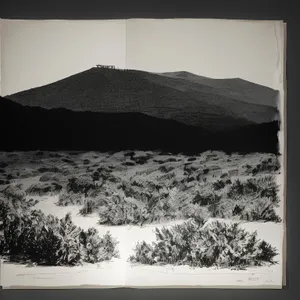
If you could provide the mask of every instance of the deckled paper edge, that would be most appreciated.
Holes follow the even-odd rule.
[[[282,285],[255,285],[251,286],[245,285],[238,286],[234,285],[199,285],[201,286],[193,285],[189,286],[183,285],[153,286],[149,285],[150,286],[109,286],[87,285],[79,285],[77,286],[65,286],[59,287],[55,286],[51,287],[47,286],[15,286],[3,287],[3,289],[12,290],[16,289],[27,290],[35,289],[47,290],[51,289],[52,290],[57,290],[80,289],[121,289],[119,288],[126,289],[204,289],[202,288],[209,289],[282,289]]]
[[[283,286],[287,286],[287,229],[286,211],[287,199],[287,87],[286,68],[287,56],[286,58],[287,50],[287,25],[285,22],[283,25],[283,38],[284,36],[283,43],[284,41],[283,50],[283,82],[284,88],[283,86],[284,94],[284,109],[283,113],[284,121],[284,170],[285,174],[284,179],[284,209],[283,213],[284,225],[283,248]]]
[[[283,50],[283,77],[284,105],[284,109],[283,113],[284,121],[284,168],[285,172],[284,181],[284,225],[283,248],[283,274],[282,285],[255,285],[251,286],[221,285],[206,285],[200,286],[196,285],[186,286],[177,285],[161,286],[112,286],[90,285],[64,286],[59,287],[55,286],[9,286],[5,287],[1,285],[1,274],[2,258],[0,255],[0,289],[17,290],[25,290],[38,289],[45,290],[80,289],[118,289],[122,288],[131,289],[175,289],[179,288],[198,289],[202,288],[209,289],[278,289],[282,289],[282,286],[286,286],[286,278],[287,242],[286,229],[287,231],[286,220],[286,197],[287,191],[286,187],[287,179],[286,173],[287,165],[287,128],[286,130],[287,124],[286,118],[287,112],[286,106],[287,95],[286,64],[287,29],[287,24],[283,22],[283,43],[284,41]],[[0,75],[1,73],[1,18],[0,20]],[[187,20],[184,18],[171,18],[167,19],[160,19],[163,20]],[[0,78],[0,94],[1,92],[1,83],[2,75]],[[123,20],[134,20],[136,18],[129,18]],[[252,20],[236,20],[234,21],[254,21]],[[263,21],[270,21],[268,20],[260,20]]]

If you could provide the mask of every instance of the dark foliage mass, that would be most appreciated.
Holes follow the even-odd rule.
[[[62,190],[62,186],[56,182],[52,182],[40,183],[39,181],[39,183],[31,185],[26,191],[27,194],[30,195],[42,196],[46,195],[57,194]]]
[[[76,265],[84,262],[93,263],[99,262],[110,259],[117,256],[116,242],[108,232],[102,238],[96,229],[90,228],[86,232],[72,222],[71,215],[67,214],[64,218],[59,219],[51,215],[46,215],[36,209],[31,211],[18,213],[7,212],[3,222],[4,232],[4,238],[2,242],[2,254],[9,257],[12,261],[27,262],[34,262],[38,264],[53,265]]]
[[[176,225],[170,228],[156,229],[156,242],[149,244],[145,242],[138,243],[134,249],[135,253],[128,259],[132,262],[150,265],[161,264],[186,265],[197,267],[209,267],[214,266],[222,268],[233,267],[238,267],[259,266],[268,263],[275,264],[274,257],[278,254],[276,249],[266,242],[258,240],[256,232],[250,233],[240,228],[237,223],[230,225],[216,221],[200,228],[198,224],[187,222],[181,225]]]
[[[175,153],[183,152],[192,154],[212,149],[228,152],[257,152],[278,153],[278,140],[277,135],[280,124],[276,121],[267,123],[243,125],[221,132],[212,133],[201,127],[195,127],[172,120],[161,119],[141,113],[118,113],[76,112],[64,109],[57,109],[49,110],[37,107],[26,107],[1,97],[0,106],[0,125],[2,129],[2,137],[1,150],[9,151],[16,150],[23,151],[40,149],[45,150],[78,150],[87,151],[91,150],[106,151],[119,151],[131,149],[150,150],[160,150]],[[141,164],[145,162],[145,158],[132,162],[126,162]],[[8,124],[5,120],[10,117],[14,122]],[[101,138],[95,138],[99,133],[101,129]],[[34,132],[34,135],[28,135],[28,132]]]

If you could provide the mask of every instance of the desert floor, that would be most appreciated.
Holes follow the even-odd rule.
[[[280,254],[276,258],[279,264],[268,266],[238,270],[207,268],[191,268],[187,266],[153,266],[133,265],[128,262],[128,257],[133,253],[133,249],[136,243],[143,240],[147,242],[155,241],[154,227],[170,226],[184,221],[183,220],[167,222],[163,224],[148,224],[141,227],[132,225],[120,226],[98,225],[98,217],[96,213],[86,216],[79,215],[80,206],[57,206],[58,195],[47,195],[42,197],[32,196],[28,198],[36,198],[40,201],[33,208],[40,209],[47,214],[52,214],[60,218],[64,217],[66,213],[71,212],[73,222],[84,229],[91,227],[96,227],[101,235],[108,231],[119,241],[118,248],[121,258],[116,258],[111,261],[98,264],[89,264],[73,267],[52,267],[36,266],[32,267],[1,261],[1,284],[4,288],[17,286],[30,287],[78,287],[83,285],[88,286],[108,287],[115,286],[137,286],[141,287],[150,286],[233,286],[242,287],[261,286],[265,287],[272,286],[280,286],[282,279],[282,247],[283,223],[263,222],[240,222],[240,226],[250,231],[257,231],[260,238],[270,243],[279,250]],[[32,184],[38,182],[40,175],[35,172],[36,166],[46,165],[56,166],[61,169],[67,168],[68,163],[61,162],[58,158],[48,156],[44,157],[32,158],[34,153],[17,153],[13,154],[1,153],[0,161],[9,163],[2,169],[9,170],[13,174],[17,172],[24,174],[19,179],[16,175],[10,180],[10,184],[22,183],[25,190]],[[128,178],[137,173],[156,167],[155,153],[146,164],[132,166],[124,169],[124,160],[128,160],[123,153],[117,153],[112,155],[90,152],[79,155],[81,162],[77,161],[77,168],[87,168],[83,160],[88,160],[90,165],[99,165],[103,166],[114,165],[116,174]],[[217,153],[217,158],[210,159],[208,154],[201,154],[192,164],[198,163],[218,172],[234,168],[241,170],[244,164],[256,165],[267,154],[254,154],[243,156],[236,155],[231,157],[230,162],[223,156]],[[180,165],[189,158],[179,154],[175,163],[175,172],[181,172]],[[165,154],[159,156],[159,160],[166,160],[172,156]],[[232,175],[238,178],[248,177],[240,170],[238,175]],[[282,216],[283,210],[283,203],[277,209],[278,215]],[[209,180],[215,178],[214,171],[207,176]],[[61,156],[70,158],[67,152]],[[225,222],[234,222],[231,220],[221,220]],[[144,155],[143,151],[135,154]],[[218,168],[211,167],[217,164]],[[277,180],[281,180],[279,175]],[[207,222],[212,222],[212,218]]]

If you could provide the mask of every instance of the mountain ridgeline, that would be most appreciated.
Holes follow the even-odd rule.
[[[161,119],[173,120],[188,125],[201,128],[211,132],[225,131],[247,125],[265,123],[278,120],[278,111],[276,106],[277,96],[277,91],[238,79],[210,79],[185,72],[179,72],[158,74],[143,71],[93,68],[47,85],[10,95],[5,97],[23,105],[40,107],[49,109],[58,108],[64,108],[75,111],[83,111],[107,113],[139,113]]]
[[[276,106],[278,92],[240,79],[211,79],[184,72],[179,72],[158,74],[141,71],[97,68],[93,68],[45,86],[35,88],[2,98],[0,102],[1,150],[8,151],[48,150],[53,151],[69,150],[90,151],[157,150],[168,152],[196,154],[208,150],[219,150],[227,152],[261,152],[278,153],[278,134],[280,123]]]

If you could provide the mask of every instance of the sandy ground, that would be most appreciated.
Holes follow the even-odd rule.
[[[153,286],[201,286],[205,287],[213,285],[222,286],[262,286],[267,287],[281,285],[282,278],[281,265],[282,259],[281,254],[277,256],[278,265],[255,268],[249,268],[244,271],[236,271],[227,269],[203,268],[191,268],[187,266],[134,266],[126,261],[133,252],[134,245],[139,241],[144,240],[148,242],[155,241],[154,227],[163,227],[162,225],[148,225],[144,227],[134,226],[102,226],[97,224],[98,219],[96,215],[84,217],[78,214],[80,206],[60,207],[58,211],[56,204],[58,196],[45,198],[34,207],[62,218],[66,213],[71,212],[74,223],[84,229],[95,226],[102,235],[108,231],[119,241],[118,247],[121,258],[95,265],[89,264],[79,267],[30,267],[9,263],[1,263],[1,283],[4,288],[10,286],[27,286],[60,287],[87,285],[104,287],[125,285],[138,287]],[[260,238],[265,240],[281,250],[283,228],[282,224],[250,222],[239,225],[249,231],[257,231]],[[175,221],[164,225],[168,226],[174,225]]]
[[[46,267],[42,266],[30,267],[28,266],[1,262],[1,284],[4,288],[15,287],[78,287],[84,285],[102,287],[116,287],[125,286],[140,287],[159,286],[170,287],[174,286],[221,287],[246,287],[281,288],[282,280],[282,239],[284,227],[282,223],[277,224],[271,222],[265,223],[255,222],[241,223],[241,226],[249,231],[257,231],[259,237],[270,243],[279,250],[280,254],[275,259],[279,261],[277,265],[247,269],[242,271],[210,268],[191,268],[187,266],[134,266],[127,262],[129,256],[133,253],[133,249],[136,243],[143,240],[147,242],[155,241],[154,227],[170,226],[180,222],[170,222],[163,225],[147,225],[143,227],[133,226],[103,226],[97,224],[98,219],[97,215],[81,216],[78,212],[81,207],[77,206],[57,207],[58,196],[38,198],[40,202],[33,208],[42,210],[47,214],[53,214],[60,218],[64,217],[66,213],[71,212],[74,223],[84,229],[91,227],[96,227],[102,235],[108,231],[119,241],[118,248],[121,258],[99,264],[88,264],[77,267]],[[105,165],[113,163],[119,166],[124,160],[124,156],[121,152],[111,155],[89,152],[81,155],[77,166],[81,167],[80,162],[84,159],[90,159],[94,163]],[[237,155],[232,155],[230,162],[225,162],[225,158],[219,155],[218,162],[204,154],[196,159],[199,164],[204,164],[210,168],[217,164],[222,164],[222,172],[226,163],[228,169],[238,166],[241,162],[241,158]],[[121,173],[128,178],[138,171],[144,171],[146,166],[142,165],[125,171],[114,170],[116,174]],[[252,154],[243,157],[243,162],[253,165],[258,162],[263,155],[259,154]],[[39,180],[39,176],[21,180],[25,189]],[[29,153],[21,161],[25,169],[32,169],[32,165],[28,166],[28,161],[33,155]],[[147,163],[147,168],[158,168],[154,161]],[[10,169],[16,168],[20,169],[20,160],[11,165]],[[57,165],[57,159],[46,158],[45,163],[53,161],[53,165]],[[277,210],[278,214],[282,216],[283,204]],[[169,156],[160,156],[160,159],[167,159]],[[36,164],[44,163],[41,158]],[[184,161],[188,158],[177,156]],[[144,155],[144,152],[136,153],[136,155]],[[64,169],[64,163],[58,167]],[[182,160],[177,163],[182,166]],[[279,183],[282,178],[278,177]]]

